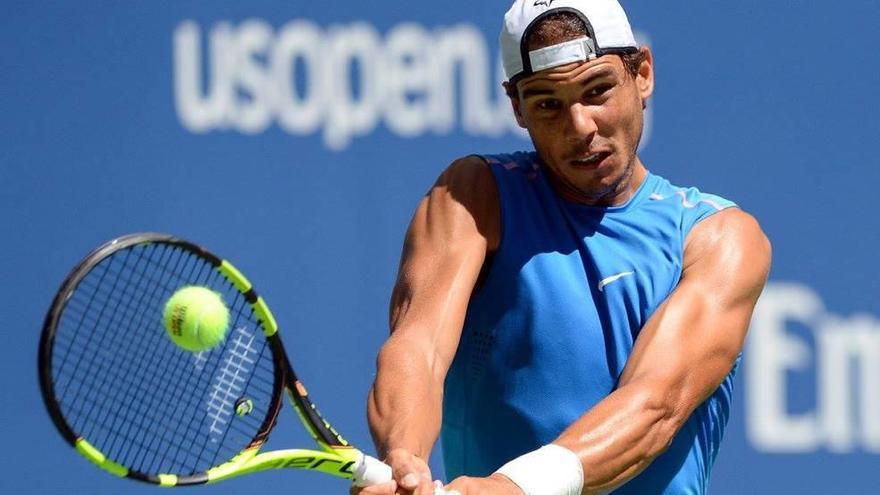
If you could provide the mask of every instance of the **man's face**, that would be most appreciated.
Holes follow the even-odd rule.
[[[643,108],[653,89],[652,59],[649,53],[636,78],[629,74],[618,55],[607,55],[588,62],[570,64],[542,71],[518,82],[513,105],[519,124],[527,129],[555,187],[568,200],[590,204],[612,205],[626,200],[637,163],[636,151],[643,127]]]

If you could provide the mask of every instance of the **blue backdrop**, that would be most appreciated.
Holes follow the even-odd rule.
[[[417,200],[451,159],[467,154],[528,148],[529,143],[515,128],[498,86],[497,31],[508,2],[305,2],[253,1],[125,2],[27,2],[3,0],[0,23],[0,210],[3,214],[0,303],[6,343],[0,347],[3,387],[0,492],[22,494],[153,494],[158,490],[97,472],[63,443],[44,412],[38,391],[35,360],[41,321],[53,294],[70,267],[95,244],[124,233],[147,230],[171,232],[207,246],[235,262],[252,279],[277,313],[294,363],[326,415],[356,444],[370,446],[363,407],[377,350],[386,333],[386,310],[404,230]],[[755,316],[730,428],[714,476],[712,493],[869,493],[876,489],[868,476],[880,466],[880,288],[876,259],[880,238],[874,203],[880,168],[873,149],[879,134],[880,59],[875,52],[880,5],[877,1],[804,2],[638,1],[624,1],[639,36],[654,48],[658,82],[649,135],[642,156],[648,167],[672,180],[732,198],[759,218],[776,248],[772,279]],[[274,472],[194,490],[212,494],[279,493],[347,493],[344,483],[309,473]],[[288,413],[271,442],[276,446],[307,445],[308,439]]]

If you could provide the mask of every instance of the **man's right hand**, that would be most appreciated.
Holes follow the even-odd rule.
[[[406,450],[396,449],[389,452],[384,462],[392,467],[394,481],[372,486],[360,488],[353,486],[350,491],[350,495],[433,495],[436,486],[432,479],[430,469],[426,461]]]

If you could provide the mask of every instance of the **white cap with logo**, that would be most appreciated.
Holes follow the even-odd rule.
[[[625,12],[617,0],[516,0],[505,16],[500,41],[505,72],[509,80],[525,77],[539,71],[579,61],[585,61],[612,53],[631,53],[637,51],[638,47]],[[525,41],[534,26],[548,15],[562,12],[571,12],[584,20],[588,36],[536,50],[529,51]]]

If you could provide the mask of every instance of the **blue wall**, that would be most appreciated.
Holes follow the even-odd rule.
[[[143,2],[5,2],[0,25],[0,210],[3,214],[0,303],[7,343],[0,348],[3,379],[1,493],[80,494],[156,493],[154,489],[98,473],[62,443],[43,410],[36,381],[35,357],[42,316],[67,270],[95,244],[124,233],[146,230],[171,232],[211,247],[247,272],[277,313],[294,363],[326,415],[356,444],[370,446],[363,410],[375,354],[386,332],[386,309],[405,226],[418,199],[449,161],[464,154],[522,149],[530,145],[515,129],[498,87],[497,30],[508,2],[364,2],[192,1],[165,5]],[[630,1],[624,2],[634,26],[655,51],[658,84],[643,159],[654,172],[732,198],[759,218],[776,248],[771,283],[756,313],[727,440],[714,474],[713,493],[868,493],[875,489],[867,476],[880,465],[880,288],[876,257],[880,244],[880,224],[872,206],[880,169],[873,147],[880,133],[880,58],[875,54],[880,3],[870,0],[843,0],[832,5],[812,2]],[[250,494],[254,488],[300,493],[346,493],[339,481],[304,473],[275,472],[196,490],[218,494]],[[273,436],[274,446],[308,445],[292,413]]]

